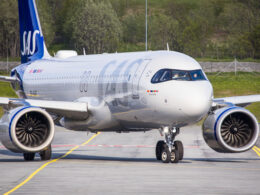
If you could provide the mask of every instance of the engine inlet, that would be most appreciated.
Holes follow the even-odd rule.
[[[15,130],[18,141],[25,146],[30,147],[37,147],[44,143],[48,137],[49,133],[49,126],[48,122],[44,116],[41,113],[37,112],[29,112],[25,114],[18,120]]]
[[[239,148],[244,146],[248,144],[252,138],[253,132],[253,128],[254,128],[250,118],[246,115],[241,113],[234,113],[229,115],[229,116],[225,118],[221,126],[221,135],[226,144],[230,145],[228,146]]]

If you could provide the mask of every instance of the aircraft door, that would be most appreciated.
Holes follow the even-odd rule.
[[[139,93],[140,81],[144,71],[151,60],[149,60],[145,59],[139,66],[138,65],[134,73],[132,81],[132,98],[135,99],[139,99]]]
[[[80,92],[85,93],[89,92],[88,91],[88,86],[89,80],[91,73],[91,71],[85,71],[81,77],[80,84]]]

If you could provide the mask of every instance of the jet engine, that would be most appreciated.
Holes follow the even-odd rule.
[[[44,110],[40,108],[36,107],[18,107],[7,112],[6,112],[0,121],[0,139],[3,145],[8,149],[14,152],[19,153],[32,153],[39,152],[47,148],[51,143],[53,139],[54,135],[54,124],[51,116]]]
[[[243,108],[239,107],[225,107],[215,111],[208,116],[204,122],[203,127],[203,135],[204,139],[209,146],[213,149],[218,152],[227,153],[235,153],[247,151],[253,147],[257,140],[259,132],[259,126],[257,120],[254,115],[247,110]]]

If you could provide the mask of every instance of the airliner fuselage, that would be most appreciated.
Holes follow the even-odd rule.
[[[24,73],[20,71],[22,79],[23,90],[26,97],[32,99],[62,101],[73,101],[88,102],[88,106],[98,109],[100,113],[105,112],[99,117],[109,120],[112,124],[100,125],[96,123],[92,126],[86,121],[85,128],[83,123],[70,128],[85,130],[118,130],[122,131],[139,130],[148,130],[152,128],[160,128],[163,126],[172,126],[179,127],[194,123],[198,121],[207,114],[211,106],[213,97],[212,86],[201,69],[200,65],[192,58],[181,53],[169,51],[158,51],[156,52],[146,52],[124,53],[79,56],[62,59],[55,58],[44,60],[38,60],[23,68]],[[19,73],[19,68],[14,70]]]

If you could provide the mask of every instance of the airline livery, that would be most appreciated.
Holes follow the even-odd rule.
[[[34,160],[35,153],[39,153],[42,160],[49,160],[51,156],[51,145],[55,130],[55,125],[59,125],[71,130],[97,132],[124,132],[147,131],[156,129],[165,135],[165,140],[158,141],[155,152],[156,158],[166,163],[171,162],[176,163],[184,158],[183,143],[174,139],[180,133],[182,127],[194,124],[206,117],[203,127],[203,136],[207,144],[217,152],[229,153],[244,152],[253,147],[258,137],[259,131],[258,121],[254,115],[244,108],[251,103],[260,101],[260,95],[243,96],[214,99],[212,86],[198,62],[184,54],[171,51],[155,51],[77,56],[75,51],[59,51],[53,58],[48,54],[38,16],[35,0],[18,0],[19,6],[19,14],[21,46],[21,60],[22,64],[12,70],[10,76],[0,76],[1,81],[10,82],[20,98],[0,98],[0,105],[6,110],[0,121],[0,140],[7,149],[17,153],[23,153],[25,161]]]

